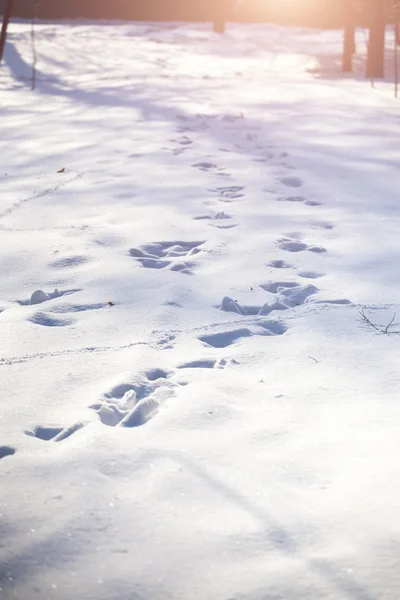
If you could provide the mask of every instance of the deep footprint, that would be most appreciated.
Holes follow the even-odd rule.
[[[297,188],[301,187],[303,182],[300,178],[292,176],[286,176],[288,177],[284,177],[279,181],[283,184],[288,187],[293,188]]]
[[[231,202],[237,199],[244,197],[244,192],[243,194],[244,186],[226,186],[224,187],[218,187],[214,189],[209,190],[216,193],[220,196],[222,202]]]
[[[288,263],[283,260],[273,260],[268,263],[267,266],[278,269],[289,268],[294,268],[293,265],[292,265]]]
[[[15,449],[9,446],[0,446],[0,459],[4,458],[8,456],[14,455],[16,451]]]
[[[141,266],[152,269],[167,269],[188,274],[192,273],[191,269],[195,266],[195,262],[186,260],[188,257],[192,257],[201,252],[200,246],[205,243],[202,241],[190,242],[174,241],[172,242],[157,242],[130,249],[130,256],[136,259]]]
[[[44,441],[52,441],[57,442],[62,441],[69,437],[74,433],[82,428],[87,424],[82,422],[78,422],[70,426],[65,427],[61,426],[35,426],[33,429],[25,430],[25,434],[29,436],[37,438]]]
[[[27,319],[27,320],[36,325],[47,327],[65,327],[73,324],[74,322],[73,320],[65,317],[59,317],[51,316],[43,312],[38,312],[33,315]]]
[[[246,328],[234,330],[215,334],[200,336],[198,339],[205,344],[212,347],[217,348],[224,348],[229,346],[233,344],[242,338],[246,337],[250,337],[254,334],[250,330]]]
[[[200,162],[192,165],[192,167],[197,168],[203,171],[207,171],[211,169],[215,169],[218,168],[216,164],[208,162]]]
[[[321,246],[309,246],[305,243],[295,239],[285,238],[281,238],[283,239],[278,240],[277,244],[280,249],[294,253],[294,252],[309,251],[315,253],[325,253],[326,249]]]
[[[234,344],[244,338],[256,336],[269,336],[282,335],[287,331],[287,327],[281,323],[274,321],[268,321],[264,322],[257,322],[251,331],[249,328],[243,328],[212,334],[200,336],[198,339],[206,345],[215,348],[224,348]]]
[[[87,263],[89,260],[88,256],[77,255],[73,256],[62,258],[50,263],[50,267],[58,269],[70,268],[78,266]]]
[[[263,284],[260,285],[261,288],[268,292],[274,293],[275,295],[279,290],[281,288],[283,289],[288,288],[294,288],[299,286],[300,284],[296,282],[290,281],[278,281],[276,282],[270,282]]]
[[[278,198],[278,201],[285,202],[299,203],[303,202],[305,205],[310,206],[321,206],[321,203],[317,201],[313,200],[311,200],[303,196],[287,196],[289,197],[284,197]]]
[[[217,308],[225,312],[232,312],[244,316],[266,316],[274,311],[286,310],[290,308],[281,302],[277,301],[270,305],[266,303],[262,305],[240,305],[238,302],[227,296],[223,298],[221,305],[216,307]]]
[[[105,425],[113,427],[126,427],[131,428],[140,426],[144,424],[157,414],[160,405],[164,400],[173,395],[173,385],[166,380],[170,374],[162,369],[156,368],[148,371],[137,384],[121,384],[117,386],[109,393],[105,395],[103,400],[90,406],[97,414],[101,422]]]
[[[315,279],[319,278],[323,276],[323,274],[315,271],[302,271],[298,272],[298,274],[300,277],[308,279]]]

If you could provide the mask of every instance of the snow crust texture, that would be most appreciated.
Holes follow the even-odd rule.
[[[208,24],[36,23],[36,90],[31,90],[31,25],[12,22],[0,74],[0,333],[0,600],[44,598],[48,600],[392,600],[400,598],[399,567],[400,424],[398,338],[400,240],[399,231],[399,103],[393,98],[390,77],[371,88],[361,79],[365,50],[362,32],[358,32],[354,74],[340,78],[341,33],[258,25],[230,25],[224,37],[212,33]]]

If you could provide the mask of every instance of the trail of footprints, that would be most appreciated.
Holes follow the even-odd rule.
[[[186,384],[173,376],[187,369],[222,369],[239,364],[233,358],[221,358],[192,360],[179,365],[171,372],[156,368],[148,371],[130,383],[118,385],[89,407],[96,414],[96,418],[106,426],[131,428],[142,426],[156,415],[161,405],[175,395],[178,386]],[[268,294],[268,301],[261,305],[241,304],[235,299],[225,296],[217,308],[223,311],[235,313],[244,317],[259,316],[253,323],[226,330],[209,332],[198,336],[199,342],[206,348],[212,348],[219,351],[252,336],[282,336],[288,328],[281,321],[264,318],[273,312],[277,313],[312,302],[318,302],[316,296],[320,290],[313,283],[305,283],[285,277],[263,283],[258,286]],[[205,252],[204,241],[153,242],[130,249],[129,254],[140,266],[149,269],[173,271],[191,275],[196,264],[195,257]],[[61,442],[88,425],[89,421],[75,423],[69,426],[38,425],[26,430],[26,434],[44,441]],[[31,321],[46,326],[71,324],[61,313],[102,308],[106,303],[90,305],[58,305],[53,307],[51,314],[38,312],[31,317]],[[327,252],[323,246],[306,244],[296,233],[277,239],[276,245],[278,250],[289,253],[309,252],[319,255]],[[185,125],[180,128],[181,138],[169,140],[179,144],[172,152],[178,156],[194,143],[185,133],[189,131],[200,131],[208,126],[209,116],[197,115],[191,127]],[[246,197],[244,186],[233,185],[229,186],[218,186],[209,190],[221,204],[230,204]],[[232,222],[232,216],[223,210],[218,210],[194,217],[194,219],[207,221],[209,225],[222,229],[229,229],[239,224]],[[38,289],[29,300],[19,301],[22,306],[40,304],[64,295],[69,295],[81,290],[55,291],[49,295]],[[279,202],[300,203],[310,206],[321,206],[320,202],[299,194],[282,195],[277,198]],[[191,166],[205,172],[228,176],[214,162],[200,161]],[[75,256],[55,261],[52,266],[57,269],[85,263],[86,257]],[[286,175],[279,179],[279,183],[292,190],[299,189],[303,183],[299,177]],[[295,267],[284,259],[279,258],[266,263],[272,269],[289,271]],[[304,280],[316,280],[324,275],[317,270],[299,270],[296,275]],[[0,446],[0,459],[15,454],[15,449],[9,446]],[[323,301],[340,304],[349,304],[349,299]],[[328,229],[332,227],[329,223],[320,222],[318,226]],[[234,122],[243,116],[222,119]],[[267,158],[253,159],[265,162]],[[271,153],[267,159],[273,158]]]

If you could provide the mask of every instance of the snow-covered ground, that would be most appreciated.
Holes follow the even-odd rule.
[[[30,24],[12,24],[0,76],[0,357],[0,598],[53,600],[395,600],[400,597],[400,463],[399,338],[396,317],[385,335],[361,318],[360,311],[383,332],[400,307],[399,162],[400,106],[388,81],[371,88],[359,74],[339,77],[341,33],[231,24],[225,37],[212,34],[209,25],[68,23],[37,25],[37,89],[30,91]]]

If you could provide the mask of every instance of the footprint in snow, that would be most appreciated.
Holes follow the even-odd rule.
[[[157,414],[161,404],[169,398],[174,395],[174,389],[175,385],[168,381],[169,373],[161,369],[154,369],[147,372],[143,378],[134,384],[122,384],[115,387],[110,393],[106,394],[103,400],[94,404],[90,407],[96,412],[101,422],[108,426],[117,427],[134,427],[141,426]]]
[[[293,265],[290,264],[283,260],[277,259],[278,260],[273,260],[268,263],[267,266],[278,269],[289,268],[294,268]]]
[[[63,269],[76,267],[82,265],[86,263],[90,260],[89,257],[82,255],[75,255],[73,256],[65,257],[52,262],[49,266],[53,268],[59,269]]]
[[[135,384],[120,384],[104,396],[103,400],[90,406],[97,414],[101,422],[108,426],[133,427],[139,426],[145,423],[155,415],[158,411],[160,404],[173,395],[174,384],[167,381],[170,374],[162,369],[157,368],[148,371],[142,380]],[[59,442],[68,438],[88,424],[87,422],[79,422],[66,427],[57,425],[37,425],[24,431],[26,435],[45,441]],[[13,454],[14,450],[4,446],[0,448],[0,458],[9,454]]]
[[[33,292],[30,298],[25,300],[18,300],[17,303],[23,306],[34,305],[40,304],[59,297],[69,295],[81,291],[81,289],[61,290],[55,289],[54,292],[47,293],[42,290],[37,290]]]
[[[13,447],[9,446],[0,446],[0,459],[4,458],[8,456],[14,455],[16,451]]]
[[[280,179],[280,182],[287,187],[293,188],[297,188],[301,187],[303,183],[301,179],[297,177],[293,176],[287,176]]]
[[[84,427],[87,424],[83,422],[79,422],[72,425],[66,427],[62,426],[48,425],[39,425],[35,426],[31,429],[25,430],[25,434],[32,437],[45,441],[52,441],[57,442],[62,441],[66,439]]]
[[[207,223],[211,226],[221,229],[228,229],[233,228],[238,226],[238,223],[227,223],[226,221],[232,219],[232,217],[224,212],[222,211],[212,215],[207,214],[194,217],[194,220],[207,220],[211,222]]]
[[[325,274],[314,271],[299,271],[298,274],[300,277],[308,279],[317,279],[323,276]]]
[[[234,359],[222,359],[218,360],[206,359],[198,360],[186,362],[176,368],[181,369],[223,369],[229,366],[240,364]]]
[[[237,301],[233,299],[228,296],[225,296],[222,301],[221,305],[216,307],[217,308],[225,312],[232,312],[244,316],[264,316],[269,315],[272,311],[281,310],[287,310],[289,307],[279,302],[275,302],[270,305],[267,302],[262,305],[240,305]]]
[[[307,197],[301,196],[285,196],[287,197],[282,197],[278,198],[278,201],[283,202],[300,203],[304,203],[305,205],[312,206],[321,206],[321,203],[317,201],[308,199]]]
[[[197,168],[202,171],[206,171],[207,172],[214,169],[218,169],[218,166],[215,164],[210,162],[202,161],[204,162],[199,162],[192,165],[192,167]]]
[[[315,286],[311,284],[302,285],[301,283],[293,281],[272,281],[259,285],[263,290],[275,296],[272,303],[266,303],[262,305],[242,305],[228,296],[224,297],[221,304],[218,308],[226,312],[231,312],[245,316],[253,315],[260,316],[265,316],[274,311],[282,311],[311,302],[335,304],[350,304],[351,302],[347,299],[323,300],[315,300],[315,296],[320,290]]]
[[[289,251],[293,253],[297,252],[308,251],[315,253],[325,253],[326,249],[321,246],[310,246],[305,243],[300,241],[300,240],[288,238],[282,238],[276,242],[278,246],[281,250]]]
[[[256,327],[251,328],[241,328],[225,331],[219,333],[203,335],[198,338],[201,342],[207,346],[217,348],[224,348],[236,343],[244,338],[256,336],[271,336],[282,335],[287,331],[287,327],[281,323],[274,321],[269,321],[265,322],[257,322]]]
[[[209,190],[212,192],[217,193],[220,198],[220,202],[230,203],[245,196],[243,192],[245,186],[226,186],[224,187],[219,187]]]
[[[205,243],[204,241],[189,242],[175,241],[173,242],[158,242],[145,245],[130,249],[130,256],[136,259],[137,262],[146,268],[157,269],[167,269],[173,271],[178,271],[190,275],[196,263],[190,259],[201,252],[202,252],[201,245]]]
[[[58,317],[41,311],[33,314],[27,320],[33,324],[42,326],[47,327],[63,327],[71,325],[75,322],[73,319],[66,317]]]

